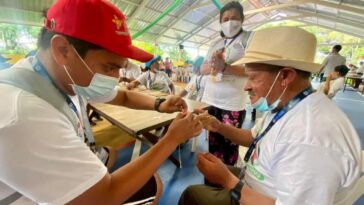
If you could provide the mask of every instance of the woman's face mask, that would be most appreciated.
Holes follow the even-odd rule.
[[[66,66],[64,64],[64,68],[66,72],[73,84],[72,83],[72,88],[76,95],[80,95],[84,97],[86,97],[87,100],[92,101],[102,102],[102,99],[105,98],[105,102],[110,101],[109,96],[113,96],[112,95],[116,96],[114,92],[118,92],[115,88],[118,84],[120,79],[93,72],[80,56],[74,47],[72,45],[72,47],[83,64],[91,74],[93,74],[92,80],[91,80],[90,84],[86,87],[81,86],[77,85],[69,73]]]
[[[231,38],[238,34],[239,32],[242,28],[242,22],[237,20],[231,20],[221,23],[221,29],[225,36],[229,38]]]

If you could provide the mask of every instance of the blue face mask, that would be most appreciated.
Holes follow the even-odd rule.
[[[105,102],[110,101],[110,96],[116,96],[116,94],[117,90],[115,88],[118,84],[120,79],[112,77],[93,72],[89,67],[79,55],[77,51],[73,48],[75,51],[77,55],[88,70],[93,74],[94,74],[89,86],[85,87],[77,85],[72,78],[69,73],[65,65],[64,68],[67,74],[73,83],[72,88],[75,93],[75,94],[80,95],[84,97],[86,97],[87,100],[99,102]]]
[[[281,102],[281,98],[285,92],[287,88],[287,85],[286,87],[278,99],[270,105],[268,105],[267,98],[269,95],[271,91],[277,80],[280,73],[279,71],[275,79],[266,96],[264,97],[260,97],[257,102],[256,102],[251,106],[254,108],[258,111],[261,112],[271,111],[278,107],[279,103]]]

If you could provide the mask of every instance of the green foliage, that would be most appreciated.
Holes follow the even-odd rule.
[[[29,52],[31,50],[36,48],[36,42],[38,34],[40,31],[40,27],[20,25],[8,24],[0,24],[0,53],[9,54],[25,54]]]
[[[152,43],[141,41],[133,40],[133,45],[152,54],[157,56],[160,55],[158,56],[163,56],[164,52],[163,51],[159,46]]]
[[[179,47],[177,46],[167,46],[169,47],[165,47],[167,55],[168,54],[170,58],[170,59],[179,62],[183,62],[192,61],[192,58],[190,54],[184,49],[179,49]]]

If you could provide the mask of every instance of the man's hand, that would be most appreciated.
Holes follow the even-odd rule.
[[[130,90],[134,88],[135,86],[133,82],[129,83],[126,87],[128,90]]]
[[[334,72],[331,72],[327,77],[327,81],[331,81],[334,77]]]
[[[167,136],[171,138],[171,142],[175,142],[176,144],[177,145],[182,143],[189,139],[198,135],[201,133],[203,127],[201,122],[197,119],[196,115],[192,113],[179,113],[169,127],[167,132],[166,135]]]
[[[183,113],[187,112],[188,107],[187,106],[186,102],[179,96],[175,96],[172,95],[168,96],[167,96],[166,100],[160,105],[159,110],[161,112],[168,113],[179,112],[183,112]]]
[[[197,166],[200,171],[210,183],[216,184],[220,185],[226,189],[232,189],[238,182],[238,178],[233,175],[222,161],[210,153],[204,153],[206,154],[199,153],[197,157]]]
[[[198,117],[202,123],[205,129],[214,132],[218,132],[221,127],[222,123],[215,117],[208,114],[206,110],[196,109],[193,112],[199,115],[198,116]],[[204,117],[199,117],[202,116]]]

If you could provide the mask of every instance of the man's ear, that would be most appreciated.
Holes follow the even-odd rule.
[[[292,83],[297,76],[298,75],[296,70],[292,68],[286,68],[286,67],[281,70],[282,76],[281,86],[284,87],[288,86],[291,82]]]
[[[57,34],[53,36],[50,42],[50,48],[51,54],[55,62],[59,65],[66,65],[70,61],[72,52],[71,50],[71,46],[66,37]]]

